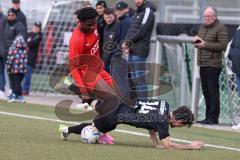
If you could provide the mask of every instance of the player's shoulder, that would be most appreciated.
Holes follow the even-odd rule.
[[[168,102],[163,100],[155,99],[149,99],[145,100],[139,100],[136,102],[140,105],[144,105],[157,106],[169,106]]]

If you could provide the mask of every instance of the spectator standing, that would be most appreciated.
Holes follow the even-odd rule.
[[[233,73],[237,74],[236,75],[237,85],[237,89],[239,97],[240,97],[240,30],[238,29],[234,35],[233,40],[232,38],[232,42],[230,46],[229,54],[228,56],[231,61],[232,61],[232,69]]]
[[[27,70],[27,43],[26,43],[23,35],[19,34],[18,34],[12,44],[9,50],[6,63],[7,69],[7,73],[8,71],[11,86],[12,90],[12,94],[9,97],[9,102],[15,102],[17,99],[20,103],[24,103],[25,101],[23,96],[22,95],[22,90],[21,83],[25,74]]]
[[[31,32],[27,34],[27,45],[29,49],[28,55],[27,72],[24,76],[23,84],[22,89],[22,94],[24,95],[28,95],[29,93],[30,88],[31,84],[32,72],[36,64],[37,57],[38,53],[38,49],[42,38],[41,25],[41,23],[39,22],[35,22]]]
[[[18,21],[16,16],[17,12],[15,9],[11,8],[8,10],[7,21],[5,27],[4,33],[5,43],[5,53],[7,54],[9,49],[12,44],[12,43],[16,36],[20,34],[25,36],[25,29],[22,23],[19,20]]]
[[[96,10],[98,14],[97,21],[97,30],[100,38],[99,40],[99,44],[100,52],[102,52],[103,41],[104,31],[104,30],[106,23],[103,16],[104,14],[105,9],[107,8],[107,3],[103,0],[101,0],[97,2],[96,5]]]
[[[118,37],[119,39],[119,23],[117,22],[115,14],[113,9],[105,9],[104,14],[104,19],[106,23],[106,25],[104,29],[103,45],[103,49],[102,56],[105,66],[105,68],[108,73],[110,73],[110,66],[111,58],[113,55],[113,54],[117,52],[117,45],[119,42]]]
[[[124,38],[125,38],[129,28],[130,28],[131,25],[133,20],[132,16],[130,16],[128,4],[122,1],[121,1],[116,4],[116,12],[115,12],[119,21],[120,32],[119,37],[120,41],[124,40]]]
[[[229,58],[232,62],[232,71],[236,74],[237,88],[239,98],[240,96],[240,30],[238,29],[234,35],[234,36],[232,40],[232,44],[231,42],[228,58],[229,56]],[[240,123],[235,126],[232,126],[232,129],[239,130],[240,130]],[[240,106],[240,102],[238,102],[238,107]],[[239,110],[240,112],[240,107]]]
[[[5,56],[4,51],[5,51],[5,47],[4,30],[6,21],[6,17],[5,16],[2,12],[1,5],[0,6],[0,99],[6,99],[6,96],[4,91],[5,83],[5,72],[4,74],[5,66],[5,59],[4,61]]]
[[[198,31],[198,35],[196,36],[196,40],[195,47],[199,49],[198,52],[198,63],[200,66],[200,75],[202,87],[203,94],[205,99],[206,107],[206,119],[197,122],[204,124],[218,124],[218,120],[220,112],[220,107],[219,84],[219,78],[222,68],[222,52],[226,49],[228,42],[228,35],[226,27],[218,20],[217,16],[217,12],[216,8],[211,7],[207,7],[204,11],[203,16],[204,14],[204,24],[201,25]]]
[[[25,28],[26,33],[28,28],[27,27],[27,20],[25,14],[21,11],[20,6],[21,5],[20,2],[21,4],[20,0],[12,0],[12,9],[13,7],[16,11],[17,18],[23,25]]]
[[[137,98],[143,99],[147,99],[148,98],[147,87],[147,83],[144,75],[145,69],[145,65],[147,58],[149,54],[150,46],[151,35],[154,27],[155,18],[154,13],[156,9],[154,5],[145,0],[135,0],[135,3],[137,7],[137,10],[135,15],[133,18],[133,22],[125,38],[126,42],[123,43],[122,46],[123,49],[129,50],[129,55],[128,60],[130,68],[131,76],[132,79],[136,88]],[[129,42],[133,45],[129,46]]]

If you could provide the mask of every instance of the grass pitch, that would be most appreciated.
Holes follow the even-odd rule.
[[[99,145],[83,144],[78,135],[71,135],[67,141],[62,141],[57,130],[59,125],[64,123],[53,121],[53,120],[57,119],[53,107],[26,104],[8,103],[1,101],[0,102],[0,160],[43,160],[47,159],[52,160],[67,160],[65,159],[78,160],[141,160],[182,160],[180,159],[189,160],[217,160],[221,159],[238,160],[240,157],[240,134],[226,131],[219,131],[195,127],[190,128],[172,129],[171,132],[171,136],[175,138],[191,141],[194,140],[202,140],[208,144],[233,148],[238,148],[239,151],[237,151],[226,149],[221,149],[213,147],[206,147],[202,150],[198,151],[170,150],[154,149],[149,138],[149,137],[122,133],[118,132],[111,132],[110,134],[115,138],[116,144],[112,145]],[[129,126],[121,125],[117,129],[148,134],[144,129],[137,129]],[[31,116],[32,118],[20,117],[13,115],[4,115],[5,112]],[[44,120],[39,120],[37,117],[49,118]],[[32,119],[34,116],[37,119]]]

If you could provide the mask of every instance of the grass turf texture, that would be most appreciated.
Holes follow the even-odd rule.
[[[5,115],[0,115],[0,160],[41,160],[45,159],[58,160],[63,160],[68,159],[75,160],[112,160],[130,160],[134,159],[149,160],[157,160],[161,159],[177,160],[181,159],[208,160],[220,159],[237,160],[240,156],[240,152],[214,148],[209,147],[205,147],[204,150],[198,151],[163,150],[153,148],[150,139],[147,137],[133,135],[116,132],[111,132],[111,135],[115,138],[116,144],[114,145],[91,145],[82,143],[78,135],[71,135],[68,141],[62,141],[57,130],[60,123],[56,122],[30,119]],[[239,148],[240,144],[240,138],[239,133],[236,133],[224,131],[218,131],[201,128],[193,127],[190,129],[185,128],[179,129],[172,129],[171,132],[172,137],[187,140],[202,140],[207,143],[222,146]],[[25,104],[7,103],[0,100],[0,111],[8,112],[27,115],[56,119],[53,107]],[[144,129],[138,129],[124,125],[120,125],[118,129],[147,133]]]

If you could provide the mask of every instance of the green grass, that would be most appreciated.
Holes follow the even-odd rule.
[[[75,160],[123,160],[160,160],[164,159],[175,160],[206,160],[217,160],[221,159],[238,160],[240,156],[240,152],[214,148],[206,147],[202,150],[198,151],[162,150],[153,148],[151,142],[148,137],[144,137],[116,132],[109,133],[115,138],[116,144],[114,145],[91,145],[82,143],[78,135],[71,135],[68,141],[62,141],[57,130],[59,123],[58,122],[38,120],[4,115],[0,115],[0,160],[43,160],[47,159],[56,160],[64,160],[68,159]],[[180,129],[172,129],[171,132],[172,137],[187,140],[202,140],[209,144],[211,144],[228,147],[240,148],[240,137],[239,133],[212,130],[203,128],[192,127],[191,129],[184,128]],[[55,112],[53,107],[25,104],[12,104],[0,101],[0,111],[49,118],[56,119]],[[121,125],[117,128],[119,129],[147,133],[144,129],[137,129],[129,126]]]

